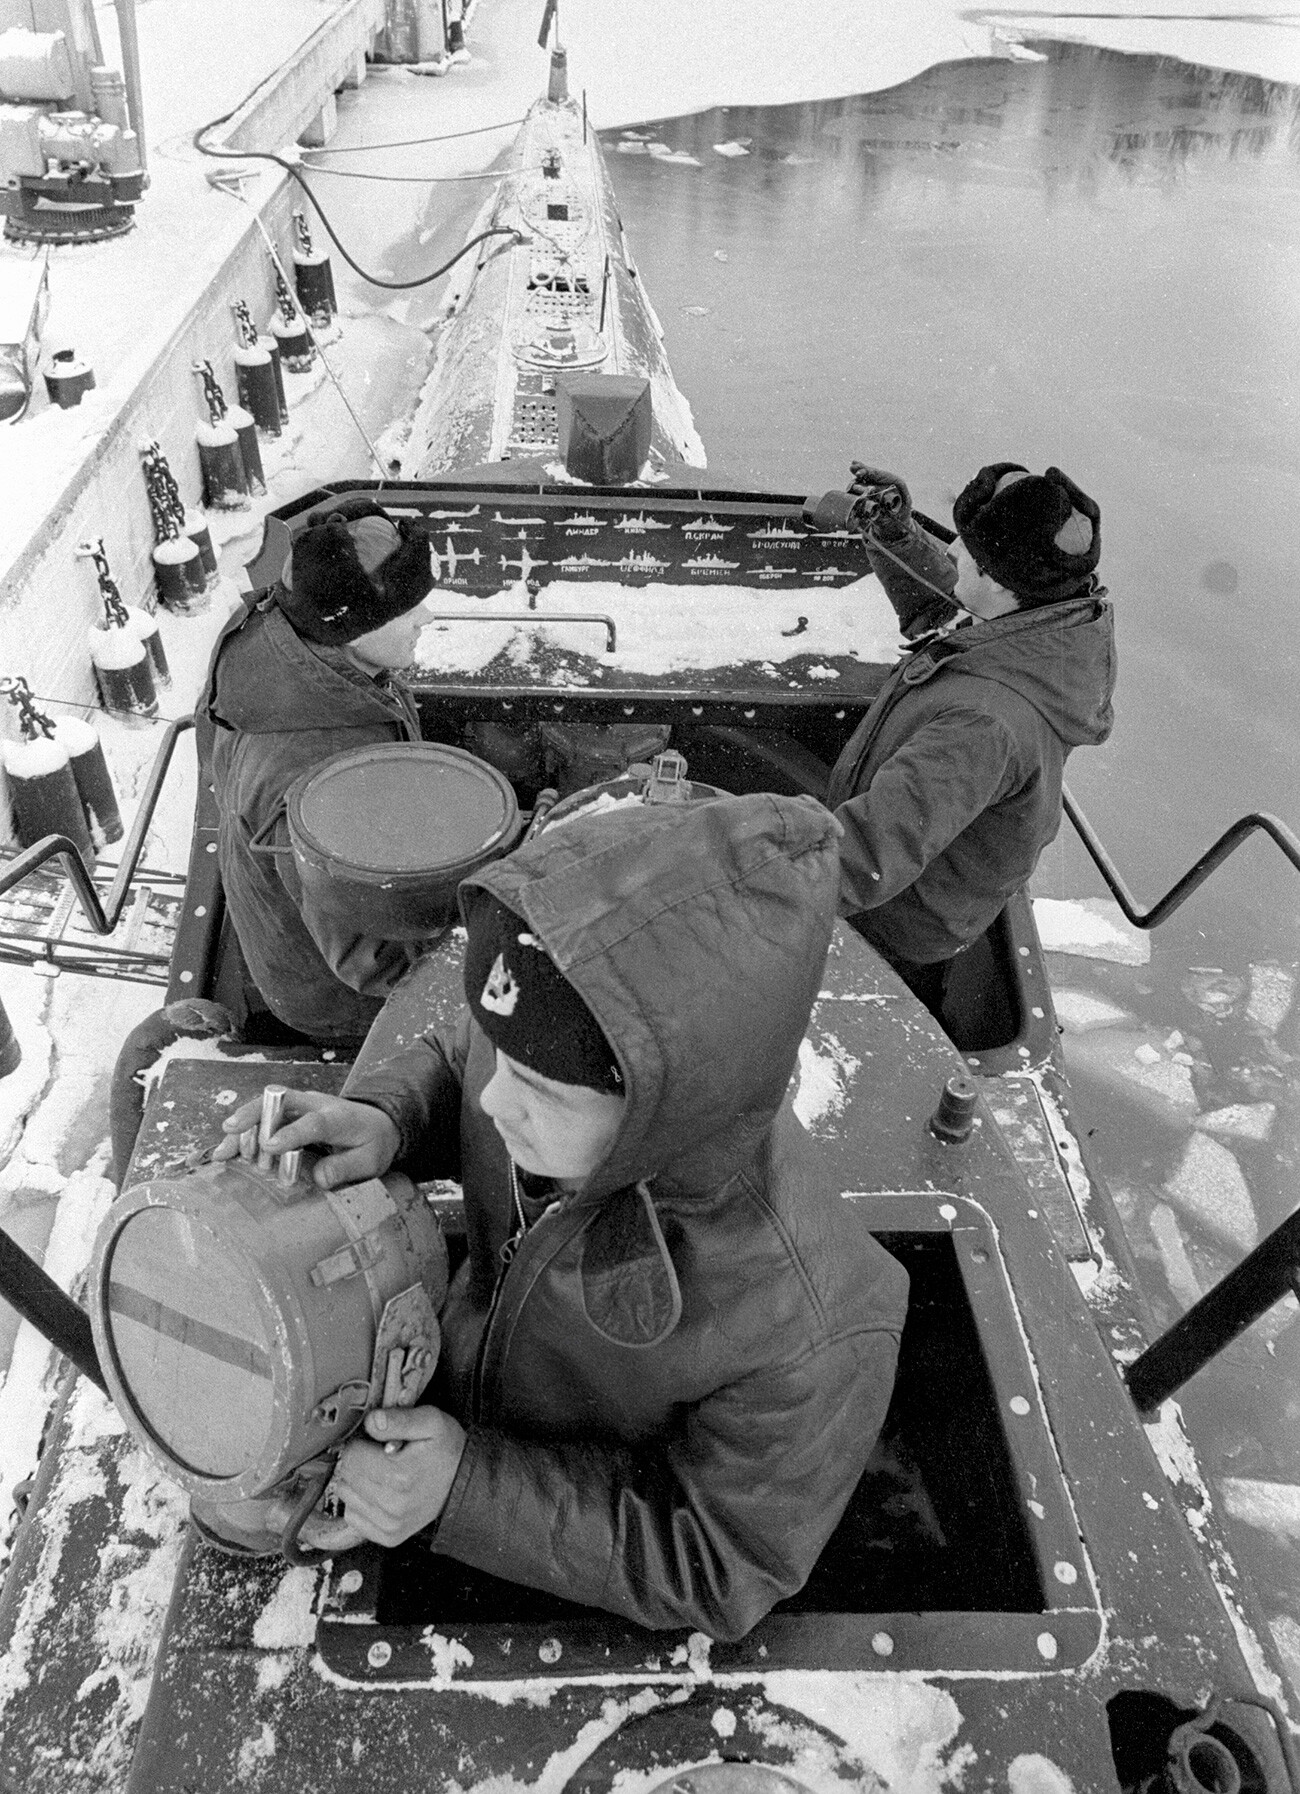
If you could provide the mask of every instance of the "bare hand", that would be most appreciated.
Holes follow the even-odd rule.
[[[314,1167],[314,1180],[320,1187],[331,1188],[383,1175],[399,1150],[400,1138],[396,1125],[384,1111],[369,1105],[322,1093],[290,1090],[285,1093],[283,1113],[289,1119],[261,1143],[275,1156],[302,1147],[325,1146],[330,1152]],[[240,1152],[240,1135],[260,1127],[261,1097],[238,1107],[223,1123],[223,1138],[212,1154],[215,1161],[234,1159]]]
[[[346,1525],[378,1544],[392,1548],[435,1521],[441,1514],[461,1460],[468,1435],[453,1417],[432,1406],[374,1411],[366,1417],[365,1428],[372,1438],[388,1443],[403,1442],[399,1451],[389,1454],[382,1445],[355,1436],[343,1449],[332,1488],[346,1503]]]

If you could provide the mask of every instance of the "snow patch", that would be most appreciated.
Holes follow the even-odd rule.
[[[1038,1754],[1022,1754],[1012,1760],[1007,1769],[1007,1780],[1010,1794],[1074,1794],[1074,1786],[1068,1775],[1049,1759]]]
[[[839,588],[793,588],[783,592],[719,584],[706,587],[665,584],[631,587],[609,580],[555,580],[541,588],[531,609],[529,593],[516,582],[494,600],[494,608],[518,611],[518,619],[502,623],[437,621],[438,608],[464,609],[464,594],[435,587],[426,603],[436,618],[422,629],[415,652],[416,665],[434,672],[479,673],[504,652],[522,669],[537,668],[539,648],[558,649],[596,660],[602,669],[653,674],[735,665],[740,642],[745,663],[770,662],[773,678],[793,656],[846,656],[868,663],[891,663],[898,657],[898,621],[873,574]],[[593,625],[565,623],[564,611],[607,614],[616,625],[616,652],[604,653]],[[809,668],[809,677],[838,678],[836,668],[819,663]],[[796,615],[808,615],[809,626],[792,638]],[[574,683],[573,675],[565,672],[557,682]]]
[[[816,1124],[842,1113],[848,1098],[850,1084],[860,1067],[860,1061],[845,1049],[835,1035],[821,1031],[820,1038],[825,1051],[819,1051],[807,1037],[800,1043],[797,1067],[798,1082],[793,1102],[795,1115],[806,1130],[816,1132]]]
[[[822,1672],[777,1671],[764,1676],[766,1698],[774,1705],[789,1708],[844,1740],[847,1751],[860,1768],[877,1776],[887,1787],[913,1794],[940,1794],[950,1777],[943,1753],[956,1738],[962,1723],[961,1711],[948,1691],[917,1679]],[[806,1739],[794,1735],[795,1728],[772,1721],[762,1728],[766,1741],[806,1746]]]
[[[258,1734],[246,1738],[241,1742],[237,1758],[236,1771],[241,1781],[250,1782],[261,1766],[276,1754],[276,1735],[273,1727],[267,1722],[263,1722]]]
[[[459,1639],[446,1637],[430,1627],[424,1630],[421,1640],[430,1654],[435,1681],[442,1683],[450,1682],[459,1668],[472,1669],[475,1660],[474,1655]]]
[[[271,1653],[259,1660],[257,1667],[257,1691],[259,1695],[272,1692],[283,1686],[289,1679],[299,1659],[294,1652]]]
[[[312,1567],[293,1567],[286,1570],[279,1584],[254,1623],[253,1642],[260,1649],[275,1651],[314,1644],[316,1626],[315,1601],[320,1573]]]

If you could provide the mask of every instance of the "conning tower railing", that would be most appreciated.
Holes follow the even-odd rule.
[[[1143,930],[1154,929],[1176,911],[1232,853],[1256,831],[1264,832],[1278,846],[1296,870],[1300,872],[1300,839],[1290,828],[1270,813],[1252,812],[1238,818],[1150,909],[1142,909],[1072,793],[1063,785],[1062,800],[1065,813],[1129,923]]]

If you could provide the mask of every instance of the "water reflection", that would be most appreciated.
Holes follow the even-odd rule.
[[[1071,759],[1070,782],[1130,882],[1149,903],[1242,811],[1265,808],[1300,823],[1295,628],[1300,536],[1300,92],[1276,84],[1159,59],[1038,43],[1045,60],[946,64],[891,92],[811,105],[723,109],[607,134],[620,209],[715,471],[751,484],[795,492],[837,483],[853,454],[903,473],[922,507],[941,516],[975,467],[999,458],[1065,466],[1103,506],[1103,574],[1116,600],[1121,659],[1116,732],[1108,746]],[[1300,1200],[1300,1022],[1294,997],[1300,923],[1300,881],[1265,842],[1238,853],[1153,939],[1149,964],[1057,958],[1054,981],[1069,993],[1067,1052],[1097,1163],[1113,1185],[1159,1319],[1171,1319]],[[1239,1517],[1235,1541],[1300,1672],[1300,1399],[1300,1328],[1293,1303],[1253,1330],[1189,1390],[1185,1404],[1221,1502]],[[1066,838],[1045,859],[1035,890],[1072,899],[1104,892],[1080,850]],[[1296,1486],[1261,1526],[1272,1485]]]

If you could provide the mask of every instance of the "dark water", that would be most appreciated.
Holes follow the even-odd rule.
[[[1163,60],[1041,44],[1047,61],[948,64],[890,92],[820,104],[726,109],[636,127],[699,167],[618,149],[635,140],[613,131],[604,139],[631,247],[666,330],[669,356],[717,472],[757,485],[804,492],[842,484],[852,455],[903,473],[922,509],[946,518],[957,489],[985,461],[1062,465],[1102,506],[1105,580],[1116,602],[1122,667],[1113,740],[1070,761],[1069,781],[1133,888],[1152,902],[1238,814],[1262,808],[1300,827],[1297,622],[1300,610],[1300,100],[1296,90]],[[1258,837],[1155,935],[1146,967],[1060,959],[1056,981],[1110,999],[1132,1019],[1095,1054],[1076,1054],[1074,1074],[1098,1163],[1116,1190],[1160,1320],[1183,1307],[1157,1236],[1192,1136],[1188,1116],[1154,1114],[1125,1080],[1136,1032],[1166,1059],[1182,1052],[1202,1114],[1233,1104],[1274,1104],[1268,1139],[1223,1138],[1264,1232],[1300,1201],[1300,1039],[1295,1020],[1248,1014],[1252,964],[1294,974],[1300,946],[1300,875]],[[1255,1330],[1186,1392],[1184,1408],[1218,1491],[1225,1476],[1300,1481],[1300,1324]],[[1300,1639],[1300,1569],[1293,1546],[1241,1525],[1234,1540],[1272,1618]],[[1213,1213],[1208,1225],[1174,1204],[1183,1247],[1202,1289],[1239,1257]],[[1105,893],[1069,830],[1040,867],[1035,893],[1069,898]],[[750,153],[727,158],[714,145],[740,142]]]

